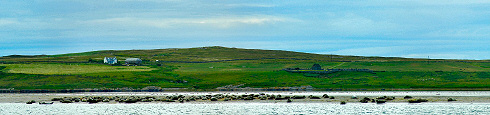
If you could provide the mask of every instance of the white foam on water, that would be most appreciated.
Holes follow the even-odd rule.
[[[62,104],[44,105],[34,104],[30,105],[17,103],[0,103],[0,112],[3,114],[54,114],[65,115],[70,114],[74,115],[83,114],[140,114],[144,115],[161,114],[241,114],[245,115],[256,114],[490,114],[490,103],[421,103],[417,104],[401,103],[393,103],[379,104],[369,103],[365,104],[359,103],[350,103],[343,105],[328,103],[255,103],[195,103],[191,104],[187,103],[157,103],[135,104]]]

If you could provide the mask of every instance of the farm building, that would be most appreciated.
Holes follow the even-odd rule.
[[[311,69],[312,70],[323,70],[321,66],[318,64],[314,64]]]
[[[115,57],[113,58],[107,57],[104,58],[104,63],[111,64],[116,64],[117,62],[117,58]]]
[[[138,58],[128,58],[125,60],[126,64],[131,64],[138,65],[142,63],[142,60]]]

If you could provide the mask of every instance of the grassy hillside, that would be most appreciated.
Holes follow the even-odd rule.
[[[240,87],[260,87],[264,88],[273,87],[311,86],[315,88],[324,89],[374,90],[395,88],[400,89],[457,89],[488,88],[490,84],[490,61],[486,60],[436,60],[384,57],[371,57],[328,55],[313,54],[287,51],[248,49],[217,47],[202,47],[200,48],[173,49],[139,50],[101,51],[56,55],[22,56],[8,56],[0,58],[0,88],[33,89],[63,89],[86,88],[118,88],[125,87],[140,88],[150,86],[198,89],[212,89],[223,86],[244,84]],[[291,73],[279,70],[286,68],[309,68],[316,63],[320,64],[323,68],[336,69],[344,69],[353,68],[374,70],[374,73],[356,72],[340,72],[328,74],[313,74]],[[140,66],[114,66],[102,64],[103,57],[117,57],[122,64],[125,58],[141,58],[144,64]]]
[[[148,71],[155,70],[154,68],[150,68],[146,66],[139,67],[137,66],[121,66],[115,67],[108,65],[83,64],[83,63],[70,64],[46,63],[35,63],[31,64],[0,64],[0,66],[6,66],[6,72],[11,73],[15,73],[36,74],[54,75],[59,74],[81,74],[92,73],[111,72],[132,71]]]

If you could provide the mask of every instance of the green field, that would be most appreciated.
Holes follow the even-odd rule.
[[[370,90],[390,89],[413,90],[475,90],[487,90],[490,85],[490,60],[435,60],[387,57],[368,57],[312,54],[286,51],[228,48],[222,47],[205,47],[203,48],[171,49],[143,50],[101,51],[57,55],[23,56],[6,56],[0,58],[0,88],[31,89],[69,89],[92,88],[120,88],[125,87],[140,88],[151,86],[174,88],[205,89],[212,89],[228,85],[244,85],[240,87],[253,87],[258,88],[281,87],[310,86],[319,89]],[[326,69],[369,69],[375,71],[374,73],[358,72],[340,72],[328,74],[317,74],[289,73],[281,70],[285,68],[309,68],[314,64],[319,64]],[[139,66],[110,66],[102,63],[103,57],[116,57],[120,60],[133,57],[143,59],[143,64]]]
[[[154,68],[150,68],[145,66],[116,66],[93,64],[65,64],[47,63],[49,64],[43,63],[34,63],[32,64],[0,64],[0,66],[5,66],[7,71],[5,72],[10,73],[15,73],[36,74],[44,74],[48,75],[63,74],[82,74],[91,73],[112,72],[133,71],[148,71],[155,70]]]

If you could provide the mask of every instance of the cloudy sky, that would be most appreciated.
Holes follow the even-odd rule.
[[[207,0],[203,1],[177,0],[87,0],[74,1],[60,0],[12,0],[0,2],[0,56],[19,54],[29,55],[46,54],[58,54],[102,50],[145,49],[176,48],[184,48],[208,46],[219,46],[256,49],[282,50],[326,54],[356,55],[363,56],[386,56],[424,58],[428,56],[432,58],[471,59],[490,59],[490,1],[444,0],[401,0],[351,1],[309,0],[305,1],[295,0]]]

